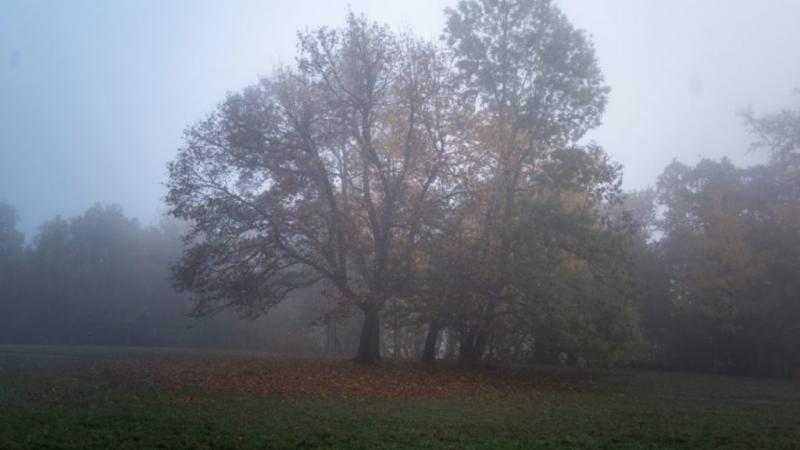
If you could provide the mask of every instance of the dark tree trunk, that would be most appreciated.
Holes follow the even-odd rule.
[[[465,365],[469,365],[471,362],[472,354],[474,346],[474,331],[467,331],[467,329],[461,329],[459,339],[459,356],[458,358],[459,364]]]
[[[481,365],[488,341],[489,334],[486,330],[472,328],[468,332],[464,329],[460,330],[459,347],[459,364],[463,365],[476,366]]]
[[[380,332],[379,313],[378,308],[371,306],[366,307],[362,307],[364,318],[357,354],[354,361],[358,363],[370,364],[380,361]]]
[[[434,363],[436,358],[437,342],[440,326],[436,320],[432,320],[429,326],[425,342],[423,353],[421,358],[423,363],[430,364]]]
[[[472,349],[469,361],[470,365],[477,366],[481,365],[483,357],[486,347],[488,340],[488,332],[483,330],[479,330],[476,335],[475,341]]]

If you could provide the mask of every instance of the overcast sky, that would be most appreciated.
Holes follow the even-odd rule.
[[[398,28],[409,27],[424,37],[439,38],[444,22],[443,9],[456,1],[434,0],[371,1],[359,0],[227,1],[170,0],[58,1],[4,0],[0,2],[0,198],[18,207],[22,229],[30,236],[39,224],[57,214],[75,216],[96,202],[121,204],[127,213],[151,224],[162,211],[166,165],[181,144],[182,130],[211,111],[227,92],[247,86],[279,64],[293,63],[296,31],[310,27],[342,24],[347,7]],[[632,189],[650,185],[673,157],[693,164],[702,155],[715,158],[727,156],[740,164],[752,164],[759,158],[747,152],[749,140],[736,111],[749,107],[760,113],[800,104],[800,96],[791,95],[800,82],[800,0],[556,0],[574,24],[592,34],[600,63],[612,92],[603,125],[589,135],[625,166],[625,188]]]

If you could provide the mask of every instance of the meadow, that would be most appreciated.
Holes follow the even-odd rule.
[[[582,370],[554,367],[466,368],[389,362],[364,367],[342,359],[289,357],[249,352],[103,347],[56,347],[0,346],[0,449],[139,448],[288,448],[434,448],[449,449],[560,448],[797,448],[800,444],[800,386],[797,382],[634,370]]]

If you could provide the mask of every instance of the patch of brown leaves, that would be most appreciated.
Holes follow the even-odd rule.
[[[591,386],[591,381],[585,372],[550,370],[536,370],[528,368],[464,368],[452,366],[428,366],[412,363],[385,363],[368,366],[358,365],[346,360],[317,358],[281,357],[252,354],[204,354],[188,355],[178,354],[142,357],[115,361],[111,369],[122,377],[134,377],[170,387],[197,389],[207,392],[228,392],[267,395],[331,398],[373,398],[386,399],[409,398],[527,398],[541,391],[558,390],[582,390]]]

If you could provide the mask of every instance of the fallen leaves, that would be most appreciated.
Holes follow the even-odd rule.
[[[370,366],[358,365],[344,359],[288,357],[249,352],[164,349],[140,349],[123,352],[95,349],[71,358],[42,357],[20,353],[16,358],[17,369],[28,368],[38,374],[36,378],[14,377],[24,392],[54,404],[69,398],[82,398],[88,394],[100,392],[105,396],[121,393],[132,394],[135,400],[146,397],[148,392],[172,391],[180,403],[192,404],[209,399],[205,394],[220,393],[331,399],[386,399],[427,398],[453,399],[464,398],[497,399],[530,398],[543,391],[566,390],[573,391],[591,389],[594,382],[587,372],[563,369],[503,368],[467,368],[446,365],[428,366],[416,363],[387,362]]]
[[[386,363],[369,366],[354,365],[351,361],[319,358],[280,357],[249,354],[178,354],[151,356],[114,361],[108,369],[116,373],[118,377],[133,377],[178,388],[192,388],[210,392],[231,392],[264,395],[314,397],[330,399],[373,398],[387,399],[404,398],[526,398],[544,390],[583,390],[591,384],[586,374],[581,372],[564,373],[523,368],[464,368],[448,366],[431,367],[412,363]]]

